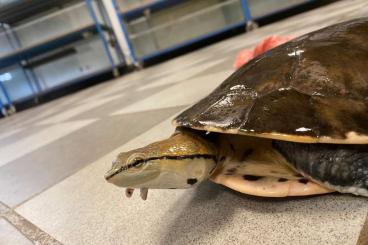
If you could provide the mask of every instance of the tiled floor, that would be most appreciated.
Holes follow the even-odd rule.
[[[345,195],[333,194],[310,198],[297,198],[280,200],[257,198],[239,194],[220,186],[208,182],[195,189],[185,190],[151,190],[147,201],[143,202],[136,196],[129,200],[123,197],[123,190],[106,183],[102,177],[118,152],[137,147],[168,136],[173,130],[169,120],[186,107],[208,93],[228,76],[233,70],[232,65],[235,55],[240,49],[252,46],[266,36],[272,34],[299,35],[336,22],[368,14],[368,2],[364,0],[346,0],[261,28],[250,33],[233,38],[156,66],[107,82],[29,110],[17,114],[0,122],[0,244],[27,244],[31,242],[45,244],[184,244],[192,243],[209,244],[357,244],[368,244],[367,199]]]

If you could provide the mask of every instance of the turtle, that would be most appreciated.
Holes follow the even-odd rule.
[[[112,168],[104,175],[106,180],[120,187],[126,187],[126,196],[131,197],[135,188],[139,188],[143,199],[147,198],[148,189],[172,189],[193,187],[208,179],[245,194],[268,197],[307,196],[334,192],[347,193],[368,197],[368,18],[359,18],[329,26],[294,39],[255,58],[236,71],[208,95],[181,113],[173,119],[174,132],[171,137],[131,151],[120,153],[113,162]]]

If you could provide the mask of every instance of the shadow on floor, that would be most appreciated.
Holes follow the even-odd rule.
[[[288,215],[292,212],[303,212],[306,216],[310,215],[314,215],[318,212],[340,212],[342,207],[338,205],[332,206],[331,199],[341,199],[342,202],[352,202],[357,198],[352,198],[348,195],[333,194],[318,196],[279,198],[268,198],[249,196],[209,182],[206,182],[197,187],[193,196],[186,205],[182,204],[187,200],[179,200],[169,212],[172,214],[179,213],[172,222],[168,224],[165,235],[162,237],[161,244],[179,244],[198,243],[212,241],[211,236],[215,239],[218,232],[223,228],[229,225],[233,224],[234,215],[241,213],[245,210],[250,213],[255,213],[264,214],[267,216],[274,214],[278,216],[283,215]],[[305,212],[306,206],[310,208],[310,213]]]

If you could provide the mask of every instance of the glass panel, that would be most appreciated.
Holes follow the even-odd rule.
[[[140,56],[146,55],[163,49],[172,47],[179,44],[212,32],[217,31],[230,25],[240,23],[244,21],[241,5],[239,0],[230,0],[226,1],[216,0],[209,0],[207,1],[191,1],[185,4],[180,5],[160,11],[149,16],[144,16],[128,23],[127,28],[137,55]]]
[[[39,16],[33,20],[28,20],[23,24],[21,24],[8,30],[8,36],[4,31],[0,31],[0,40],[2,44],[5,43],[6,45],[1,45],[0,55],[4,55],[11,52],[12,48],[7,46],[8,40],[10,35],[13,41],[11,42],[14,46],[13,50],[16,49],[23,48],[42,43],[54,38],[62,36],[93,24],[93,21],[84,2],[82,2],[53,13],[41,17]],[[101,16],[97,14],[98,19],[101,20]]]
[[[261,17],[270,13],[284,9],[288,7],[294,6],[303,3],[307,2],[307,0],[276,0],[278,1],[272,0],[248,0],[248,2],[251,14],[253,18]]]
[[[93,22],[89,15],[88,9],[86,7],[84,3],[81,3],[64,9],[55,13],[48,15],[26,23],[13,29],[13,30],[17,35],[23,47],[29,46],[34,44],[42,42],[48,39],[54,38],[92,24]]]
[[[87,42],[81,42],[74,47],[76,52],[67,55],[48,62],[37,67],[34,67],[34,71],[38,78],[43,90],[46,90],[60,85],[64,83],[98,71],[110,67],[110,65],[99,38],[95,37]],[[97,60],[96,57],[100,57]]]
[[[12,46],[11,37],[8,32],[5,31],[5,29],[1,28],[0,29],[3,32],[0,32],[0,56],[11,52],[15,47]]]

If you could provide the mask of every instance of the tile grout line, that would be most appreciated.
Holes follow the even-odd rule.
[[[35,244],[50,244],[61,245],[62,243],[58,241],[50,235],[38,227],[10,208],[1,202],[0,203],[0,217],[5,219],[30,241]]]

